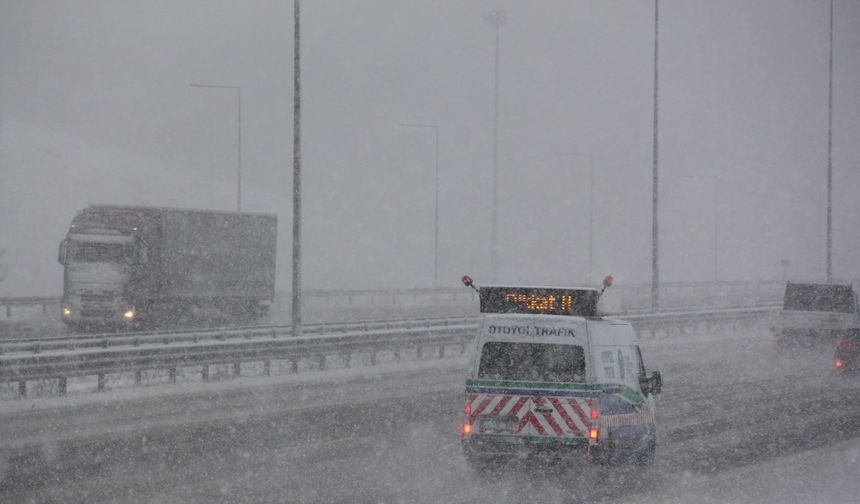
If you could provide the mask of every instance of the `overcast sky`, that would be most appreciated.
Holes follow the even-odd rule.
[[[651,177],[653,158],[654,3],[641,0],[609,1],[316,0],[303,2],[302,35],[305,289],[432,287],[435,189],[433,128],[404,128],[399,122],[439,125],[439,286],[453,286],[466,271],[479,281],[489,276],[493,175],[493,107],[495,28],[482,20],[489,9],[505,9],[508,22],[500,30],[498,205],[498,282],[547,284],[593,283],[609,272],[625,283],[649,282],[651,253]],[[0,247],[7,249],[8,278],[0,284],[0,295],[58,294],[63,286],[55,252],[75,211],[91,203],[161,205],[229,210],[236,206],[237,94],[231,90],[191,88],[189,82],[242,87],[243,210],[276,213],[279,217],[279,289],[289,288],[292,154],[292,2],[275,1],[0,0]],[[826,197],[829,2],[825,0],[661,0],[660,5],[660,74],[661,278],[666,281],[782,278],[781,259],[790,259],[789,277],[823,277]],[[860,278],[860,141],[860,1],[835,0],[833,80],[834,275]]]

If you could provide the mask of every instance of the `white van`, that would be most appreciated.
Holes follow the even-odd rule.
[[[636,334],[628,322],[598,316],[597,307],[602,290],[541,287],[511,287],[492,286],[479,288],[483,323],[474,344],[473,355],[465,385],[465,407],[461,433],[464,452],[468,461],[480,469],[490,463],[526,455],[559,456],[582,456],[584,460],[604,464],[631,462],[646,464],[653,459],[656,446],[654,395],[660,393],[663,381],[658,371],[647,377]],[[471,280],[464,276],[464,282],[471,287]]]

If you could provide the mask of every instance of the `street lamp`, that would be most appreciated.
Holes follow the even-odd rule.
[[[658,229],[658,191],[659,187],[658,166],[658,93],[658,68],[659,14],[659,0],[655,0],[654,31],[654,57],[653,72],[654,76],[653,99],[653,161],[652,184],[652,279],[651,308],[653,312],[659,311],[659,281],[658,240],[659,236]]]
[[[591,283],[593,276],[593,231],[594,187],[594,165],[593,156],[589,153],[578,153],[556,152],[556,156],[587,157],[589,161],[589,242],[588,265],[589,272],[588,275],[588,282]]]
[[[294,0],[294,87],[293,144],[293,223],[292,258],[292,333],[294,337],[301,337],[303,328],[301,312],[302,300],[301,249],[301,227],[302,221],[301,186],[301,71],[300,0]]]
[[[401,123],[397,122],[398,126],[414,128],[432,128],[434,131],[435,170],[435,193],[434,218],[434,287],[438,287],[438,259],[439,255],[438,250],[439,224],[439,132],[439,125],[433,124]]]
[[[832,117],[833,77],[833,0],[830,1],[829,47],[829,58],[828,99],[828,132],[827,155],[827,205],[826,228],[826,277],[827,283],[832,283]]]
[[[242,128],[241,124],[242,120],[241,91],[241,87],[237,86],[218,85],[208,84],[190,83],[189,86],[196,88],[222,89],[235,90],[237,95],[237,110],[238,114],[237,129],[237,211],[241,211],[241,196],[242,174],[241,147],[242,139],[241,132]]]
[[[491,246],[491,278],[494,283],[496,280],[496,270],[497,266],[496,255],[497,244],[498,198],[498,120],[499,86],[500,36],[500,26],[506,22],[506,11],[502,10],[493,10],[486,13],[484,16],[485,23],[496,26],[495,41],[494,100],[493,150],[493,184],[492,203]]]

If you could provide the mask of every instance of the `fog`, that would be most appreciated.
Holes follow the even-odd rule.
[[[860,335],[856,288],[789,284],[785,280],[825,280],[827,261],[827,166],[832,166],[833,279],[860,279],[860,30],[860,2],[849,0],[472,0],[306,0],[301,7],[303,288],[308,291],[375,290],[369,294],[312,294],[305,298],[303,330],[288,307],[291,273],[293,186],[293,3],[273,0],[0,0],[0,497],[3,502],[516,502],[540,499],[549,502],[740,502],[849,501],[857,495]],[[651,282],[653,169],[659,169],[659,281],[705,282],[649,298],[647,289],[625,288]],[[278,217],[275,253],[272,218],[207,212],[127,212],[109,205],[77,216],[75,232],[60,246],[76,213],[93,204],[267,213]],[[599,285],[607,273],[617,279],[606,298],[597,290],[461,287],[459,279],[468,272],[476,285]],[[458,288],[457,292],[379,293],[376,289]],[[658,64],[655,68],[655,6],[659,2]],[[581,456],[567,465],[544,455]],[[493,25],[486,16],[504,11],[504,24]],[[6,299],[53,295],[54,302]]]
[[[630,284],[650,281],[653,138],[654,5],[639,1],[317,1],[302,6],[304,267],[306,289],[433,287],[435,167],[433,129],[398,126],[398,122],[438,125],[439,286],[452,286],[464,271],[479,279],[489,277],[493,186],[493,107],[495,27],[482,20],[488,9],[505,9],[508,18],[500,28],[497,280],[504,283],[595,283],[607,272]],[[152,1],[148,2],[4,0],[0,5],[0,242],[9,270],[0,295],[59,294],[62,272],[55,251],[75,211],[93,202],[231,210],[236,208],[237,94],[233,89],[191,88],[190,83],[241,87],[242,209],[279,215],[278,289],[289,290],[292,153],[292,4],[283,2]],[[808,278],[824,277],[828,108],[828,3],[803,1],[664,1],[660,3],[659,72],[660,267],[662,281]],[[836,278],[858,277],[860,209],[853,198],[860,188],[859,32],[860,3],[834,1],[833,127],[833,265]]]

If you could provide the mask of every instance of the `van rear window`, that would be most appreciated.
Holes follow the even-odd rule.
[[[478,378],[482,379],[570,383],[580,383],[585,381],[585,361],[583,348],[575,345],[543,344],[536,343],[486,342],[482,348],[478,373]]]

